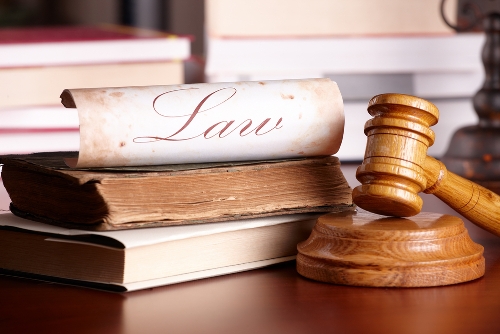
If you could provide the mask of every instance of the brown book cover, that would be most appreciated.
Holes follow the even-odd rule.
[[[38,221],[66,227],[93,230],[112,230],[148,227],[193,224],[306,212],[329,212],[353,210],[350,188],[341,171],[339,159],[333,156],[299,159],[151,166],[81,169],[69,169],[62,159],[77,155],[67,152],[25,154],[0,157],[0,164],[3,164],[2,179],[12,201],[10,209],[16,215]]]

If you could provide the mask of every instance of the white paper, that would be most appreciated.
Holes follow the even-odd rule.
[[[61,96],[65,107],[77,107],[80,124],[80,147],[78,161],[66,161],[72,167],[107,167],[233,161],[290,158],[333,155],[338,151],[343,136],[344,120],[342,97],[336,83],[328,79],[305,79],[295,80],[199,84],[183,85],[85,89],[66,89]]]

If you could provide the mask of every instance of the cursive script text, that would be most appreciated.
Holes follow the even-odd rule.
[[[153,109],[159,116],[169,118],[186,118],[185,122],[170,134],[163,136],[143,136],[134,138],[134,143],[145,143],[159,141],[182,141],[191,140],[199,137],[210,139],[215,137],[224,138],[235,132],[241,137],[247,136],[253,133],[254,135],[261,136],[271,132],[271,131],[281,129],[283,118],[281,117],[275,122],[270,118],[266,118],[258,123],[249,118],[242,121],[230,120],[220,120],[210,125],[200,132],[196,131],[194,135],[190,133],[191,128],[195,128],[193,124],[200,114],[216,108],[230,100],[238,91],[232,87],[226,87],[214,91],[202,98],[193,110],[181,115],[169,115],[159,110],[158,105],[159,100],[169,94],[180,94],[199,88],[190,88],[174,90],[165,92],[155,97],[152,104]]]

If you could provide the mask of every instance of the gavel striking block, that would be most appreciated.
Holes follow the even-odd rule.
[[[426,100],[412,96],[400,94],[382,94],[372,98],[368,105],[368,113],[374,117],[365,124],[365,133],[367,137],[367,144],[363,164],[357,168],[356,177],[362,184],[353,190],[353,200],[356,205],[370,212],[388,216],[408,217],[420,213],[423,201],[417,193],[423,192],[435,195],[459,213],[481,228],[500,236],[500,196],[487,189],[448,171],[443,163],[427,155],[427,150],[434,142],[436,134],[429,128],[437,123],[439,116],[438,108]]]
[[[353,189],[353,201],[360,207],[373,213],[362,211],[354,213],[348,212],[324,215],[319,218],[309,238],[298,245],[297,270],[303,276],[320,281],[338,284],[379,287],[418,287],[447,285],[469,281],[481,277],[484,273],[483,247],[472,241],[460,218],[451,216],[428,213],[421,213],[422,201],[418,194],[422,191],[436,195],[474,223],[500,236],[500,199],[496,194],[467,180],[448,172],[442,163],[427,155],[427,149],[434,143],[435,133],[429,128],[438,122],[439,111],[432,103],[416,97],[398,94],[384,94],[376,96],[369,102],[368,112],[374,117],[366,123],[367,146],[363,163],[357,170],[357,178],[363,184]]]

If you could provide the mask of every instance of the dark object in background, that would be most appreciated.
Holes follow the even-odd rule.
[[[483,86],[473,97],[474,108],[479,118],[479,124],[462,128],[456,131],[452,138],[448,149],[442,159],[450,171],[469,179],[495,192],[500,194],[500,0],[469,1],[460,0],[458,4],[457,21],[457,26],[450,25],[443,13],[444,0],[441,3],[441,11],[444,21],[451,27],[457,31],[473,31],[484,30],[486,34],[486,40],[482,52],[482,59],[485,70],[485,80]]]

